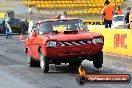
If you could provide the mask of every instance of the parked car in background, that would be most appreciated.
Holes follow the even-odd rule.
[[[118,28],[116,29],[120,28],[124,28],[125,24],[125,16],[123,15],[114,15],[113,18],[112,27],[114,28]]]
[[[26,32],[28,29],[28,21],[25,20],[25,21],[19,19],[13,18],[11,18],[9,23],[12,29],[12,32],[15,33],[20,33],[18,34],[22,33],[26,33]],[[5,23],[4,19],[0,19],[0,32],[1,34],[5,33]]]

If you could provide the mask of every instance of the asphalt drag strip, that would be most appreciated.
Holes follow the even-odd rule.
[[[78,69],[74,69],[70,68],[69,67],[68,65],[64,64],[61,66],[50,65],[50,71],[47,73],[42,73],[40,68],[38,67],[28,67],[27,62],[27,57],[25,53],[24,52],[24,42],[21,42],[19,39],[19,35],[13,35],[13,38],[11,39],[5,39],[5,36],[0,36],[0,79],[0,88],[130,88],[132,87],[132,83],[126,84],[87,84],[82,86],[78,85],[76,81],[76,77],[78,74]],[[101,69],[97,69],[93,67],[92,62],[87,61],[83,61],[82,66],[86,69],[86,73],[89,74],[130,74],[132,77],[132,59],[130,58],[117,57],[115,56],[104,55],[104,63],[102,68]]]

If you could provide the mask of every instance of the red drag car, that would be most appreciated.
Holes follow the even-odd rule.
[[[62,63],[69,63],[69,66],[73,67],[81,65],[81,62],[86,59],[90,61],[93,61],[93,64],[95,68],[101,68],[103,63],[103,54],[102,50],[104,43],[104,38],[102,34],[89,32],[87,28],[80,19],[74,18],[64,18],[62,19],[57,19],[47,20],[41,21],[35,24],[33,28],[34,31],[32,32],[31,36],[29,35],[25,42],[25,51],[28,55],[29,63],[30,67],[33,67],[40,66],[43,72],[45,73],[49,71],[49,64],[52,64],[59,65]]]

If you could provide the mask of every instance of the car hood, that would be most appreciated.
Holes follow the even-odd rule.
[[[69,41],[82,40],[87,40],[91,39],[95,37],[103,37],[103,35],[98,33],[86,32],[77,32],[79,33],[71,34],[66,34],[62,33],[54,34],[47,35],[47,36],[49,39],[50,40],[64,41]]]

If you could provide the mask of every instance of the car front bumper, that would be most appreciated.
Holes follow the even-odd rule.
[[[78,57],[82,57],[96,54],[102,51],[103,48],[103,44],[87,44],[85,45],[71,46],[61,46],[54,48],[47,48],[46,51],[46,56],[53,58],[66,58],[75,57],[73,58]]]

